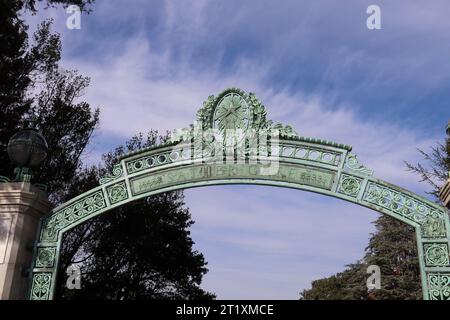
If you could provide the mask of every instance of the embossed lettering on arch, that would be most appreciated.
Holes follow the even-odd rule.
[[[202,186],[225,184],[259,184],[310,191],[339,198],[391,216],[413,226],[416,232],[424,299],[450,300],[449,217],[447,209],[411,192],[373,177],[373,171],[360,164],[350,146],[329,141],[299,136],[292,127],[268,120],[265,108],[254,94],[232,88],[224,91],[217,96],[209,96],[197,113],[197,120],[193,125],[173,132],[169,143],[144,149],[122,156],[110,174],[102,178],[99,186],[59,206],[42,219],[39,235],[35,248],[30,299],[37,300],[53,299],[62,236],[64,232],[97,215],[140,198],[164,192]]]

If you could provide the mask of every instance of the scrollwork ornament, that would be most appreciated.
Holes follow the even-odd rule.
[[[345,166],[346,168],[364,175],[372,176],[373,174],[373,170],[366,168],[364,165],[360,164],[360,163],[356,155],[352,154],[348,154],[345,162]]]
[[[127,189],[124,181],[120,183],[116,184],[108,188],[108,193],[111,205],[112,204],[114,204],[124,200],[128,198]]]
[[[112,174],[109,174],[99,180],[100,185],[105,184],[118,179],[123,176],[123,172],[122,165],[120,164],[118,164],[113,167]]]
[[[444,218],[442,216],[438,211],[432,211],[430,215],[426,217],[426,221],[422,224],[421,228],[422,232],[422,236],[425,238],[441,238],[446,236],[446,231]]]
[[[37,254],[35,266],[39,268],[42,268],[53,267],[55,259],[56,249],[55,247],[41,247],[37,249]]]
[[[344,175],[342,179],[342,181],[340,185],[339,192],[347,195],[355,197],[358,193],[361,185],[361,180],[354,177]]]
[[[290,139],[298,137],[298,135],[294,129],[289,125],[284,125],[280,123],[276,123],[276,124],[271,123],[270,126],[271,129],[278,130],[280,137],[288,139]]]
[[[101,209],[106,207],[106,204],[102,190],[97,191],[88,195],[72,204],[58,211],[52,216],[44,220],[40,240],[43,241],[48,241],[52,242],[57,240],[57,237],[60,230],[86,216],[88,216],[96,212]]]
[[[52,274],[50,273],[35,273],[33,276],[32,286],[31,293],[31,300],[47,300],[49,299],[52,276]]]
[[[450,274],[436,273],[430,273],[428,275],[429,297],[432,300],[450,300]]]
[[[249,93],[248,98],[253,111],[253,128],[256,129],[264,129],[268,127],[268,124],[266,118],[267,113],[265,108],[262,104],[256,97],[254,93]]]
[[[449,256],[448,245],[444,243],[432,243],[430,244],[425,244],[424,247],[425,257],[425,261],[427,266],[445,266],[449,265]]]

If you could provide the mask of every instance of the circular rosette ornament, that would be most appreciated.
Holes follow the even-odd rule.
[[[214,117],[214,127],[218,129],[223,132],[227,130],[247,130],[249,123],[249,108],[245,99],[241,96],[235,93],[229,93],[223,97],[217,106]]]

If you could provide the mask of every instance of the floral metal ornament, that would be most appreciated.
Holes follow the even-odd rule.
[[[35,273],[33,276],[31,293],[31,297],[30,295],[31,300],[48,300],[50,296],[51,285],[52,281],[52,273]]]
[[[449,251],[447,243],[424,243],[425,261],[426,265],[431,267],[436,266],[449,266]]]
[[[213,120],[213,127],[217,128],[222,132],[226,132],[226,130],[245,130],[249,127],[250,119],[250,110],[244,98],[238,94],[231,92],[224,96],[219,103],[216,108]]]
[[[356,197],[360,189],[362,179],[355,177],[347,175],[343,175],[341,183],[340,182],[339,192],[349,196]]]
[[[42,268],[53,267],[55,261],[56,247],[42,247],[37,249],[37,255],[36,260],[35,267]]]
[[[107,189],[108,191],[109,200],[111,204],[114,204],[127,199],[128,195],[126,186],[124,182],[120,182],[112,186]]]
[[[434,300],[450,300],[450,274],[430,273],[428,276],[429,295],[429,299]]]

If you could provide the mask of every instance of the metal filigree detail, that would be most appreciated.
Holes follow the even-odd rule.
[[[256,129],[265,128],[269,125],[266,118],[267,114],[266,110],[262,103],[258,100],[254,93],[250,93],[249,92],[248,97],[249,102],[252,107],[253,111],[253,119],[252,126]]]
[[[366,168],[364,165],[360,164],[358,159],[356,155],[352,154],[348,154],[348,155],[345,162],[345,168],[358,173],[365,175],[372,176],[373,174],[373,170]]]
[[[400,215],[417,223],[422,224],[426,223],[428,218],[439,213],[425,202],[407,195],[393,189],[373,182],[369,182],[364,195],[363,200],[381,207]]]
[[[128,195],[126,186],[125,182],[120,182],[108,188],[107,190],[109,198],[111,204],[114,204],[124,200],[128,198]]]
[[[446,232],[445,221],[443,217],[444,212],[435,211],[431,211],[429,215],[426,220],[421,227],[422,237],[427,238],[441,238],[446,237]]]
[[[83,218],[92,214],[106,207],[105,199],[101,190],[89,195],[58,211],[44,222],[41,234],[41,241],[56,241],[60,230]]]
[[[127,172],[130,174],[142,171],[148,169],[168,164],[178,161],[185,160],[185,154],[182,154],[183,150],[174,149],[174,150],[157,153],[150,156],[144,156],[144,157],[132,160],[126,163]],[[189,158],[190,160],[190,153]]]
[[[342,177],[338,188],[338,192],[352,197],[357,197],[358,194],[361,186],[361,183],[362,179],[351,176],[346,175],[342,175]]]
[[[99,180],[100,185],[105,184],[112,181],[116,180],[123,176],[123,172],[122,165],[120,164],[118,164],[113,167],[112,174],[109,174],[102,178],[100,178],[100,182]]]
[[[270,129],[278,130],[281,138],[290,139],[298,137],[298,135],[296,131],[289,125],[284,125],[280,123],[276,123],[274,124],[270,121],[269,120]]]
[[[446,273],[445,274],[441,273],[429,273],[428,276],[429,295],[429,299],[434,300],[450,300],[450,274]]]
[[[37,253],[35,267],[39,268],[43,268],[52,267],[54,266],[55,259],[56,249],[55,247],[40,247],[37,249]]]
[[[224,91],[216,97],[212,95],[204,102],[202,107],[197,111],[197,124],[201,124],[199,130],[195,130],[193,125],[187,128],[180,129],[172,131],[171,138],[171,142],[189,142],[193,139],[198,139],[203,140],[203,133],[208,130],[212,129],[218,117],[220,118],[219,130],[234,128],[245,129],[247,128],[246,122],[255,133],[262,129],[269,130],[278,130],[280,137],[288,139],[299,138],[298,135],[291,126],[278,123],[274,123],[266,118],[267,114],[266,110],[262,103],[256,98],[255,94],[251,93],[247,94],[241,90],[236,88],[232,88]],[[221,108],[217,114],[216,119],[214,116],[218,107]]]
[[[309,161],[317,163],[321,163],[334,166],[338,166],[340,162],[342,154],[319,148],[315,148],[310,146],[302,146],[280,143],[280,157],[284,157],[302,160],[305,161]]]
[[[33,277],[31,293],[31,300],[49,300],[51,282],[52,278],[52,273],[36,273]]]
[[[426,243],[425,245],[424,243],[425,262],[427,266],[438,266],[436,267],[443,266],[448,266],[449,264],[449,256],[448,245],[445,243]]]

